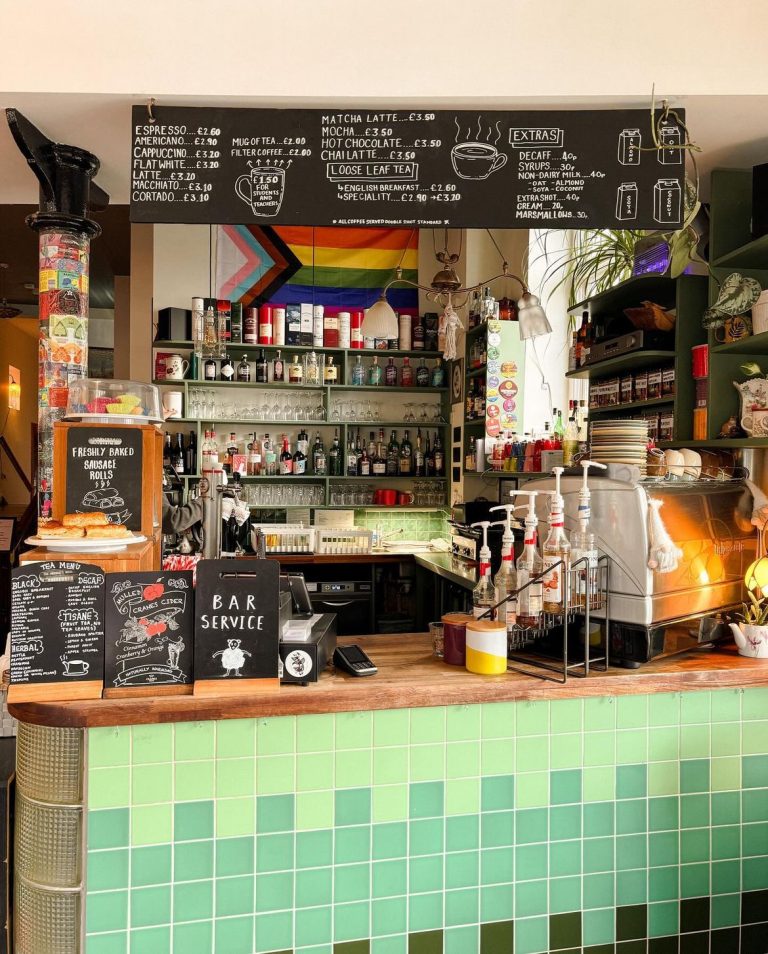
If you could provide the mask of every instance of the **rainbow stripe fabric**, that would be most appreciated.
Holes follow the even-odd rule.
[[[392,280],[404,250],[402,277],[416,282],[418,278],[418,230],[377,228],[319,228],[300,226],[273,226],[274,231],[301,264],[281,287],[272,290],[269,301],[283,304],[306,303],[321,304],[332,310],[368,308],[374,303],[386,283]],[[396,311],[414,314],[418,313],[418,290],[407,286],[396,286],[388,292],[388,300]]]

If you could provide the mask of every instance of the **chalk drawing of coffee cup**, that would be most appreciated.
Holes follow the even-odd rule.
[[[464,179],[484,180],[507,163],[507,154],[500,153],[495,146],[488,143],[474,142],[463,142],[454,146],[451,151],[451,158],[454,170],[458,176]]]
[[[283,201],[285,185],[285,169],[273,167],[253,167],[248,174],[239,176],[235,183],[235,191],[238,197],[250,207],[254,216],[265,217],[273,217],[279,213]]]
[[[64,667],[64,675],[73,677],[78,676],[87,675],[89,671],[89,663],[83,660],[77,659],[68,659],[64,656],[61,656],[60,659]]]

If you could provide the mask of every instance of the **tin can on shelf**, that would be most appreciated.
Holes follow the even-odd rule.
[[[337,316],[338,320],[338,332],[337,337],[339,348],[349,349],[351,345],[351,313],[347,311],[340,311]]]
[[[259,309],[258,342],[261,345],[273,345],[273,307],[268,304],[262,304]]]
[[[363,336],[362,331],[363,311],[358,310],[351,312],[350,323],[350,349],[363,349]]]

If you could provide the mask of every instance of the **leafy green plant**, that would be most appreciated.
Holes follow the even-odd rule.
[[[748,595],[750,603],[742,603],[742,612],[736,615],[747,625],[755,625],[759,626],[768,625],[768,601],[764,598],[757,598],[753,592],[749,591]]]

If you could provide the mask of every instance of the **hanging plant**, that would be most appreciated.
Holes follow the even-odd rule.
[[[745,315],[757,301],[762,291],[760,283],[753,278],[734,272],[725,278],[722,283],[716,301],[704,313],[702,321],[705,328],[715,329],[723,326],[729,318]],[[751,322],[745,318],[745,322],[751,331]]]

